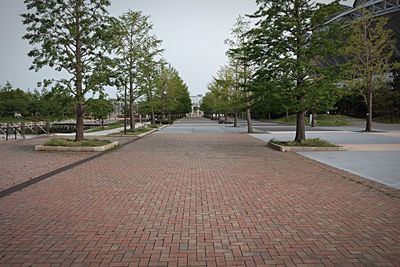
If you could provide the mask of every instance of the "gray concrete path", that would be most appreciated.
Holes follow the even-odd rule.
[[[344,146],[349,151],[325,152],[304,152],[298,153],[304,156],[323,163],[384,184],[395,188],[400,189],[400,132],[372,133],[353,132],[343,131],[322,131],[318,132],[306,132],[306,138],[318,138],[323,139],[338,145]],[[254,134],[253,137],[267,142],[272,139],[285,140],[294,140],[295,132],[274,132],[270,134]]]

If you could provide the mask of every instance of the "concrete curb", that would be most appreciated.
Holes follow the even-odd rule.
[[[107,136],[111,137],[128,137],[133,138],[131,137],[141,138],[148,135],[153,133],[159,130],[160,129],[162,128],[160,127],[161,128],[156,128],[151,130],[147,132],[137,135],[127,135],[129,134],[125,135],[121,134],[122,135],[117,135],[111,134]]]
[[[39,145],[35,146],[35,150],[38,151],[52,151],[71,152],[101,152],[112,149],[120,144],[116,141],[109,144],[103,146],[97,147],[74,147],[54,146],[49,146]]]
[[[295,152],[314,151],[344,151],[347,150],[343,147],[293,147],[283,146],[275,143],[269,142],[268,141],[268,146],[276,150],[283,152]]]
[[[151,130],[147,132],[137,135],[137,137],[141,138],[151,134],[157,131],[158,131],[158,129],[155,129]]]

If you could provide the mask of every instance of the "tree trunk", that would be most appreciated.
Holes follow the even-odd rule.
[[[227,123],[228,121],[228,117],[227,113],[224,113],[224,123]]]
[[[236,111],[234,114],[234,127],[238,127],[238,115]]]
[[[366,132],[371,132],[372,130],[372,91],[370,87],[369,86],[367,93],[367,109],[368,111],[366,121]]]
[[[151,119],[153,126],[155,123],[155,114],[153,105],[152,104],[151,111]]]
[[[101,118],[101,127],[104,128],[104,120],[105,119]]]
[[[251,113],[250,108],[248,108],[247,111],[247,121],[248,131],[246,132],[250,133],[254,133],[252,124]]]
[[[81,23],[81,9],[80,2],[76,2],[74,13],[76,19],[75,22],[75,57],[76,61],[75,66],[75,76],[76,98],[76,130],[75,141],[82,141],[84,138],[84,106],[85,102],[83,88],[83,74],[82,57],[82,53],[81,46],[82,48],[81,37],[81,31],[80,27]]]
[[[76,130],[75,141],[82,141],[84,138],[84,104],[82,103],[78,99],[76,109]]]
[[[126,84],[125,82],[124,89],[124,110],[123,115],[124,113],[124,134],[128,133],[127,132],[127,89]]]
[[[305,141],[306,137],[305,136],[305,112],[303,111],[301,111],[297,113],[296,130],[296,136],[294,141],[296,142],[300,142]]]
[[[134,104],[133,87],[133,79],[130,75],[129,88],[129,99],[130,97],[129,105],[129,109],[130,125],[130,129],[133,130],[135,129],[134,112]]]

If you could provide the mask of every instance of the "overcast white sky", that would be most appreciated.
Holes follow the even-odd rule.
[[[225,54],[227,48],[224,44],[224,40],[229,37],[230,31],[238,15],[252,14],[257,8],[254,0],[111,0],[112,4],[110,11],[111,15],[119,16],[128,10],[143,11],[145,15],[150,15],[154,26],[154,33],[163,40],[164,56],[180,73],[189,88],[191,94],[205,94],[207,85],[218,69],[227,62]],[[26,55],[30,49],[26,41],[20,37],[26,32],[19,15],[25,12],[25,6],[22,0],[1,0],[0,5],[0,85],[4,85],[9,80],[14,86],[23,89],[34,89],[37,82],[47,78],[57,77],[58,73],[45,69],[37,73],[28,69],[32,60]],[[115,96],[115,91],[111,89],[107,91],[110,96]],[[343,1],[350,6],[353,1]],[[319,2],[330,2],[330,0],[322,0]]]

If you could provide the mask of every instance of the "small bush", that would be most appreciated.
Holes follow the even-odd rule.
[[[55,146],[74,147],[97,147],[106,145],[111,143],[111,141],[107,140],[90,139],[86,139],[81,141],[76,142],[76,141],[69,139],[57,138],[55,139],[51,139],[43,144],[46,146]]]
[[[337,146],[333,144],[328,142],[328,141],[317,138],[313,139],[306,139],[306,140],[302,142],[288,141],[283,141],[272,139],[269,141],[272,143],[274,143],[279,145],[291,147],[295,146],[310,147],[335,147]]]

